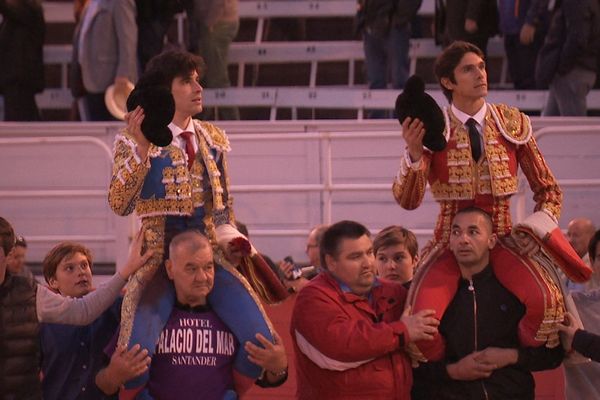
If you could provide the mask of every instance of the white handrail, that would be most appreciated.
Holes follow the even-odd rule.
[[[96,243],[115,242],[114,256],[116,260],[123,261],[128,251],[129,241],[120,240],[123,236],[118,227],[123,227],[122,223],[115,221],[114,225],[117,229],[111,234],[69,234],[59,233],[55,235],[43,235],[27,234],[27,240],[32,243],[53,243],[61,241],[73,241],[85,243]],[[55,144],[75,144],[79,143],[90,144],[100,149],[108,165],[112,165],[112,150],[103,140],[92,136],[60,136],[56,137],[32,136],[28,137],[0,137],[0,146],[34,145]],[[0,189],[0,198],[20,199],[29,198],[61,198],[65,199],[87,197],[107,197],[107,189],[21,189],[12,189],[4,190]],[[10,129],[18,125],[20,132],[26,124],[11,124],[3,124]],[[33,129],[39,128],[41,124],[30,124]],[[104,131],[109,131],[110,127],[106,127]]]
[[[264,130],[269,133],[244,133],[244,123],[232,123],[227,126],[233,133],[229,135],[234,149],[243,147],[242,143],[270,143],[282,141],[303,142],[313,142],[311,149],[318,148],[319,153],[316,157],[320,165],[313,176],[314,181],[306,183],[283,183],[249,184],[236,180],[231,188],[234,195],[241,193],[320,193],[320,210],[312,215],[320,215],[319,221],[306,221],[306,230],[295,226],[288,229],[272,229],[266,224],[265,229],[252,228],[251,236],[278,238],[296,238],[296,242],[307,233],[308,225],[317,222],[329,223],[333,221],[336,194],[352,192],[372,192],[375,197],[387,192],[390,203],[394,201],[391,194],[391,178],[395,171],[381,171],[381,175],[390,176],[390,181],[372,183],[366,180],[349,183],[339,181],[334,171],[334,149],[348,140],[365,139],[370,140],[397,138],[401,146],[400,126],[395,122],[357,122],[307,121],[303,124],[290,122],[270,123]],[[41,124],[22,124],[17,133],[0,125],[0,144],[46,144],[74,142],[89,142],[100,147],[108,162],[112,161],[112,152],[105,140],[89,136],[63,137],[6,137],[6,134],[21,135],[33,134],[44,129]],[[57,232],[57,236],[40,235],[27,237],[34,242],[71,239],[87,242],[117,242],[116,257],[127,253],[127,237],[133,234],[135,229],[134,218],[124,218],[113,216],[115,221],[110,224],[115,227],[115,234],[82,235]],[[20,190],[12,189],[0,190],[0,198],[53,197],[65,197],[106,196],[106,191],[100,189],[50,190],[35,189]],[[600,132],[599,120],[590,119],[596,123],[588,126],[549,126],[534,132],[541,146],[547,138],[570,133]],[[514,206],[515,222],[522,221],[531,210],[526,209],[526,200],[530,195],[525,179],[521,179]],[[593,176],[582,178],[559,178],[559,184],[566,188],[600,187],[600,179]],[[436,215],[431,215],[431,229],[421,226],[417,229],[413,229],[419,238],[423,239],[431,235]],[[100,132],[97,126],[81,124],[80,132]],[[261,221],[269,222],[268,210],[254,217]],[[575,124],[584,120],[557,119],[554,125],[570,121]],[[248,122],[247,131],[256,132],[260,129]],[[533,118],[534,125],[547,124],[546,120]],[[108,124],[105,132],[109,132],[115,124]],[[596,143],[590,143],[591,149],[600,148]],[[590,210],[592,219],[597,212]],[[402,151],[398,146],[398,158]],[[319,142],[318,146],[313,146],[315,141]],[[108,169],[102,174],[110,174]],[[372,226],[376,230],[382,227]]]
[[[0,145],[34,144],[55,143],[90,143],[100,147],[108,158],[108,160],[112,160],[112,151],[106,143],[96,137],[86,136],[71,136],[69,137],[18,137],[0,138]]]
[[[600,134],[600,125],[580,125],[562,126],[546,126],[534,131],[534,133],[538,146],[543,144],[546,138],[555,135],[567,135],[571,132],[588,132],[592,133],[596,132]],[[520,221],[526,218],[528,214],[526,207],[526,199],[527,181],[524,177],[522,170],[519,170],[519,185],[518,192],[515,196],[515,204],[516,220]],[[600,179],[581,179],[575,178],[573,179],[558,179],[559,187],[583,187],[600,186]],[[564,200],[563,202],[563,210],[564,208]]]

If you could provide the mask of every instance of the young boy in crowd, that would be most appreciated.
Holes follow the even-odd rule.
[[[84,398],[107,399],[117,397],[104,395],[95,383],[95,375],[105,364],[104,350],[119,326],[122,298],[120,297],[91,324],[83,326],[76,326],[60,324],[42,323],[40,327],[40,336],[42,355],[42,369],[43,377],[42,384],[43,398],[47,400],[73,400],[84,394]],[[43,261],[43,274],[46,282],[52,290],[66,297],[79,298],[93,291],[92,273],[93,259],[90,250],[82,244],[70,242],[61,242],[48,253]],[[140,349],[139,344],[126,352],[116,352],[116,357],[130,358],[135,364],[134,371],[144,372],[150,361],[146,351]]]
[[[389,226],[379,232],[373,241],[373,249],[375,257],[375,264],[379,276],[383,278],[405,284],[411,281],[413,276],[414,270],[418,261],[418,243],[415,235],[410,231],[400,226]]]

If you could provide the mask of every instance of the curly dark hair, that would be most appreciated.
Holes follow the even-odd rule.
[[[170,91],[173,80],[177,77],[186,77],[195,70],[201,77],[205,67],[203,59],[199,56],[189,52],[176,49],[172,49],[163,52],[152,58],[148,63],[145,71],[138,82],[148,83],[147,80],[151,84],[163,86]]]

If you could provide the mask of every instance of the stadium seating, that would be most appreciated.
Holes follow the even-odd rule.
[[[332,17],[345,17],[350,21],[356,10],[356,0],[269,0],[257,1],[241,0],[239,10],[242,21],[255,21],[254,41],[236,42],[232,44],[229,57],[236,84],[234,88],[205,90],[205,104],[218,107],[232,105],[264,109],[263,118],[272,120],[279,119],[284,115],[294,120],[301,115],[315,116],[314,112],[301,114],[297,110],[347,110],[343,117],[363,118],[365,110],[371,108],[391,108],[398,92],[394,90],[369,91],[364,84],[357,84],[355,79],[364,59],[362,44],[359,40],[332,41],[328,40],[274,42],[265,40],[265,21],[275,18],[289,17],[321,19]],[[546,91],[532,91],[496,90],[508,87],[506,62],[501,38],[493,38],[488,47],[489,58],[499,61],[498,74],[490,74],[490,101],[512,104],[532,113],[539,113],[546,101]],[[48,110],[63,110],[71,108],[72,98],[67,87],[68,64],[71,59],[71,44],[50,44],[45,46],[44,57],[46,65],[59,66],[59,82],[53,87],[49,87],[37,97],[40,108]],[[276,86],[254,85],[256,79],[248,79],[248,69],[274,65],[285,76],[284,71],[297,70],[299,66],[306,66],[306,75],[301,86],[290,87],[284,81]],[[410,72],[430,77],[430,64],[442,49],[430,38],[411,39],[410,54]],[[53,2],[45,1],[44,6],[46,19],[49,24],[73,24],[72,4],[68,2]],[[335,84],[330,84],[324,79],[319,79],[324,66],[335,62],[343,64],[335,71],[342,71],[346,78]],[[594,90],[588,97],[588,109],[600,111],[600,92]],[[422,17],[430,19],[434,11],[434,0],[425,0],[419,12]],[[185,19],[183,15],[178,15],[176,41],[183,44]],[[429,79],[429,90],[442,106],[447,103],[435,84]]]

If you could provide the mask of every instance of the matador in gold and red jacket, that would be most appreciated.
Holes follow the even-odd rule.
[[[536,347],[542,345],[553,347],[559,344],[555,325],[563,319],[565,305],[559,281],[555,274],[555,259],[545,256],[551,252],[540,252],[538,257],[524,257],[519,254],[511,234],[513,227],[510,210],[510,197],[518,191],[518,167],[522,170],[534,195],[535,207],[533,216],[524,223],[523,230],[529,232],[529,225],[546,230],[553,231],[561,212],[562,193],[557,182],[537,147],[529,118],[517,109],[506,105],[485,103],[478,114],[482,121],[482,155],[476,163],[472,157],[468,130],[459,118],[460,111],[451,106],[444,111],[446,128],[444,132],[447,143],[445,150],[434,153],[425,148],[423,156],[418,162],[412,162],[407,150],[401,161],[401,166],[393,185],[393,193],[396,200],[404,209],[413,210],[421,204],[428,183],[440,208],[433,239],[424,249],[419,266],[411,287],[408,300],[413,312],[428,308],[435,309],[437,318],[441,319],[446,308],[456,292],[460,276],[458,265],[447,248],[453,219],[458,210],[468,207],[477,207],[487,212],[492,217],[494,232],[501,239],[491,255],[491,263],[498,278],[526,307],[526,313],[519,326],[519,340],[526,347]],[[420,360],[439,360],[444,354],[443,338],[438,334],[434,341],[419,343],[414,356]]]

